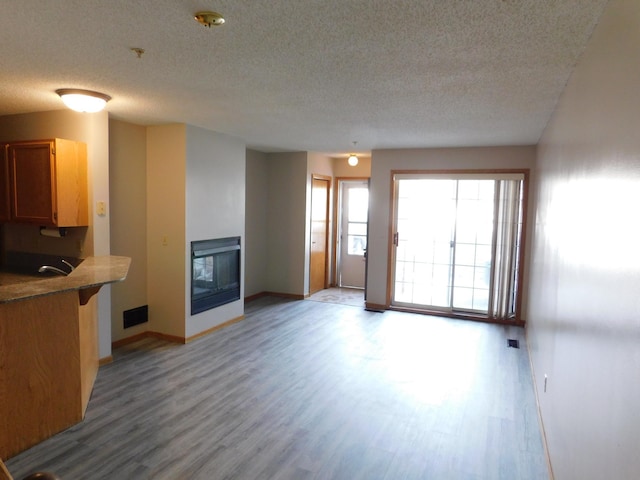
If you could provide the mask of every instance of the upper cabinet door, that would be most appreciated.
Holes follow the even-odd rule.
[[[10,206],[9,183],[9,170],[8,161],[6,153],[6,145],[0,145],[0,222],[5,222],[10,220]]]
[[[84,143],[60,139],[9,143],[6,150],[9,170],[10,190],[10,205],[11,221],[18,223],[29,223],[45,226],[67,227],[88,225],[88,208],[86,147]]]
[[[56,225],[57,219],[55,200],[55,179],[53,142],[36,142],[38,143],[10,144],[8,148],[8,154],[12,183],[11,187],[12,199],[12,215],[14,221],[21,222],[36,223],[42,225]]]

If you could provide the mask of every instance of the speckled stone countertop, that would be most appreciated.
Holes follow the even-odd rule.
[[[130,257],[112,256],[100,256],[85,258],[80,265],[67,276],[42,276],[0,271],[0,303],[5,303],[74,290],[80,290],[97,287],[106,284],[122,281],[126,278],[131,261]]]

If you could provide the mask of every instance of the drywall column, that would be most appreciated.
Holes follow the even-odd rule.
[[[185,272],[187,267],[185,259],[186,243],[185,239],[186,173],[186,125],[180,124],[147,127],[147,154],[147,297],[149,305],[149,330],[180,338],[185,338]]]

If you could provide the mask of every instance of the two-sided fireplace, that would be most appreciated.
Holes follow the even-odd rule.
[[[240,299],[240,237],[228,237],[219,239],[213,239],[191,242],[192,272],[191,279],[191,314],[193,315]]]

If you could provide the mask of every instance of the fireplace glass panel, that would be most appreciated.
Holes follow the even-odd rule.
[[[230,238],[215,239],[192,242],[192,288],[191,311],[192,315],[240,299],[240,237],[228,237]]]

